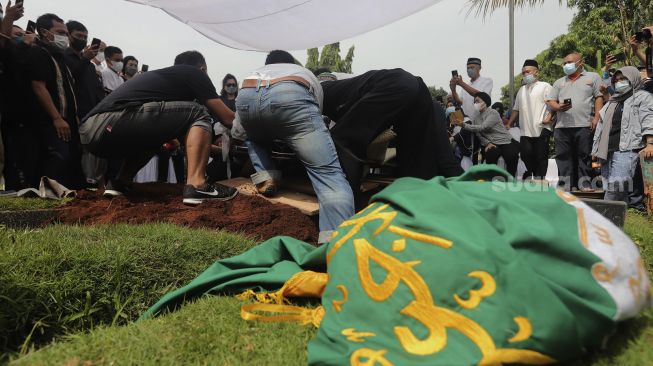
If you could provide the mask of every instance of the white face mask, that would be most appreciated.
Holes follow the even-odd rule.
[[[479,103],[474,103],[474,107],[478,112],[482,112],[482,111],[485,107],[485,103],[483,102],[477,102]]]
[[[69,37],[67,36],[54,34],[54,39],[52,43],[55,47],[62,51],[66,50],[69,46]]]
[[[577,67],[575,62],[569,62],[571,63],[566,63],[563,67],[563,69],[564,73],[568,76],[573,74],[577,71],[578,67]]]
[[[536,76],[532,74],[527,74],[523,79],[526,84],[532,84],[537,81]]]
[[[467,71],[468,76],[472,79],[473,79],[478,76],[478,71],[475,70],[477,69],[472,68],[468,68]]]
[[[110,68],[115,72],[119,74],[122,70],[124,65],[123,62],[111,62]]]
[[[98,63],[103,63],[101,62],[105,61],[105,57],[103,51],[99,51],[97,55],[96,54],[95,59]]]
[[[616,93],[621,94],[625,94],[629,92],[631,88],[630,82],[627,80],[624,80],[617,82],[614,87]]]

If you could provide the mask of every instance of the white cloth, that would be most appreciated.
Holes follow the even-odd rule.
[[[244,79],[247,80],[253,79],[258,80],[262,80],[261,87],[265,87],[266,85],[265,81],[290,76],[298,76],[310,83],[310,91],[316,98],[320,107],[320,111],[322,111],[323,103],[323,91],[320,82],[311,71],[301,66],[293,64],[271,64],[262,67],[256,70],[249,76]]]
[[[137,183],[141,183],[158,182],[158,164],[159,160],[158,156],[151,157],[151,159],[134,177],[133,181]]]
[[[471,95],[461,87],[458,87],[457,92],[462,101],[462,108],[464,113],[473,121],[478,117],[479,113],[474,107],[474,96]],[[479,76],[475,81],[471,81],[467,84],[480,92],[484,92],[491,96],[493,87],[493,80],[490,78]]]
[[[407,1],[383,0],[197,0],[127,0],[159,8],[209,38],[226,46],[238,49],[268,51],[277,49],[288,50],[303,50],[341,41],[386,25],[438,3],[442,0],[415,0]]]
[[[538,81],[532,84],[522,86],[518,91],[513,110],[519,111],[519,123],[522,136],[531,137],[539,137],[543,128],[551,130],[551,127],[542,124],[547,108],[545,101],[552,87],[549,83]]]
[[[109,68],[106,67],[102,69],[101,73],[103,81],[103,86],[107,89],[112,91],[116,89],[124,83],[124,81],[119,75]]]

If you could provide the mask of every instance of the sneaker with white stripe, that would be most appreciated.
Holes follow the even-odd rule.
[[[185,185],[183,192],[183,204],[195,206],[200,204],[206,200],[212,200],[227,201],[233,199],[238,194],[238,190],[234,188],[225,186],[217,183],[209,184],[211,183],[207,183],[202,186],[197,188],[192,185]]]

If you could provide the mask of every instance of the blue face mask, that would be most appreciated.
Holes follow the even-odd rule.
[[[24,40],[24,36],[17,36],[14,40],[15,44],[17,45],[21,45],[25,43]]]
[[[535,76],[531,74],[527,74],[529,75],[524,76],[523,81],[524,79],[525,84],[530,85],[528,84],[533,84],[536,80]]]
[[[578,68],[574,62],[569,62],[571,63],[566,63],[563,67],[564,73],[568,76],[574,74],[577,70]]]
[[[456,108],[452,106],[453,107],[448,107],[445,112],[446,114],[446,116],[448,116],[452,113],[456,111]]]

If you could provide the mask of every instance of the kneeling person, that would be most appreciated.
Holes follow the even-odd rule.
[[[289,145],[306,169],[320,204],[319,224],[321,232],[319,242],[323,243],[331,240],[331,231],[354,214],[354,203],[352,191],[341,168],[335,148],[329,132],[322,118],[323,90],[316,77],[308,70],[295,64],[292,55],[284,51],[271,51],[266,60],[266,66],[258,69],[243,82],[243,86],[236,99],[237,113],[247,134],[247,145],[250,157],[257,173],[252,176],[253,183],[257,184],[261,193],[265,195],[272,194],[275,190],[273,182],[279,178],[279,171],[275,168],[266,145],[276,139],[281,140]]]
[[[174,139],[185,140],[187,157],[187,182],[183,191],[183,203],[196,206],[206,199],[228,200],[236,196],[237,190],[217,184],[206,182],[205,172],[210,152],[213,127],[212,115],[230,128],[235,115],[220,99],[206,72],[206,61],[198,51],[188,51],[176,56],[174,66],[146,73],[116,89],[87,115],[80,129],[81,143],[92,153],[100,157],[124,159],[117,178],[109,181],[104,195],[112,197],[121,195],[128,191],[133,177],[159,150],[163,143]]]

